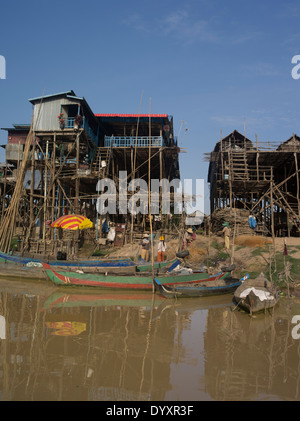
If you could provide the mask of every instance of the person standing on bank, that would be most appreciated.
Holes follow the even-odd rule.
[[[157,261],[159,262],[163,262],[165,258],[165,252],[167,247],[163,236],[160,236],[159,239],[158,248]]]
[[[148,234],[144,234],[144,236],[142,240],[141,241],[140,245],[142,246],[141,257],[141,258],[147,262],[148,262],[149,258],[149,251],[150,247],[149,236]]]
[[[224,227],[222,231],[224,233],[225,245],[225,249],[229,250],[230,245],[230,241],[229,241],[231,230],[228,222],[225,222],[221,225]]]
[[[191,243],[192,239],[193,231],[190,227],[185,233],[183,239],[183,248],[184,250],[188,248]]]

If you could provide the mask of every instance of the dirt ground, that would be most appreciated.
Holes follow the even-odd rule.
[[[224,247],[224,239],[219,236],[210,236],[197,235],[195,240],[193,241],[188,249],[190,254],[185,260],[187,264],[198,270],[203,264],[207,266],[212,273],[218,271],[223,266],[229,264],[234,263],[236,267],[235,275],[237,276],[241,273],[254,271],[265,270],[268,264],[272,247],[272,238],[252,235],[242,235],[235,238],[234,245],[231,238],[230,250],[226,251]],[[293,258],[300,258],[300,238],[294,237],[288,237],[284,238],[274,238],[276,252],[283,253],[284,243],[287,245],[288,252],[292,252]],[[111,258],[129,257],[137,261],[141,252],[141,247],[137,244],[128,244],[120,248],[110,251],[109,256]],[[167,246],[166,259],[170,260],[174,258],[178,249],[178,239],[167,241]],[[156,262],[157,248],[158,241],[154,241],[154,259]]]

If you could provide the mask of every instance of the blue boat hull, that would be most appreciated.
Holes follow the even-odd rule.
[[[219,280],[215,282],[211,281],[205,285],[205,280],[199,285],[168,287],[160,283],[158,279],[155,278],[153,282],[156,291],[166,298],[179,298],[198,297],[213,296],[227,294],[232,293],[243,283],[239,280],[233,280],[230,278]]]

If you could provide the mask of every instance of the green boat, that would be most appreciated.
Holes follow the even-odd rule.
[[[149,290],[153,289],[153,276],[140,276],[136,275],[132,276],[104,275],[99,275],[91,273],[84,273],[61,271],[54,270],[49,264],[43,263],[43,266],[47,276],[54,284],[65,286],[88,286],[101,288],[120,289]],[[209,276],[208,273],[202,272],[187,274],[164,275],[159,277],[161,283],[168,286],[177,285],[188,283],[198,283],[202,281],[209,281],[226,278],[230,274],[229,270],[228,272],[220,272],[214,275]]]

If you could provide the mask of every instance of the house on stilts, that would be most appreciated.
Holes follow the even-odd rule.
[[[300,190],[299,177],[300,155],[300,138],[294,134],[284,142],[264,142],[252,141],[236,130],[217,142],[212,152],[205,154],[205,159],[209,162],[208,177],[207,181],[210,185],[210,207],[213,229],[216,233],[221,227],[221,222],[232,215],[237,215],[232,209],[237,209],[239,219],[243,214],[246,225],[250,215],[255,216],[257,221],[256,234],[280,236],[299,235],[300,225]],[[239,233],[251,232],[249,226],[247,230]],[[231,221],[233,227],[234,216]]]
[[[138,238],[144,230],[149,229],[149,217],[144,214],[134,214],[133,218],[129,211],[124,214],[117,209],[114,215],[103,214],[98,204],[99,194],[99,180],[110,179],[116,184],[118,197],[119,173],[126,174],[127,183],[134,179],[143,179],[148,182],[150,168],[151,179],[166,179],[170,182],[175,179],[180,179],[179,160],[179,150],[173,128],[173,117],[167,114],[94,114],[85,98],[77,96],[73,90],[56,94],[28,99],[32,106],[32,124],[15,124],[9,128],[2,128],[7,132],[8,140],[6,145],[2,145],[5,149],[5,162],[0,169],[0,213],[3,217],[13,195],[18,177],[24,177],[23,189],[20,193],[19,208],[14,235],[19,239],[19,247],[24,253],[54,255],[59,251],[66,250],[70,255],[79,241],[79,233],[76,239],[73,233],[51,228],[51,222],[64,214],[83,214],[93,221],[95,229],[83,231],[80,235],[81,240],[100,244],[105,243],[102,230],[104,221],[114,224],[121,244],[129,240],[131,231]],[[160,197],[158,214],[154,220],[157,230],[166,231],[170,228],[170,218],[166,215],[161,215],[161,195]],[[30,142],[30,150],[24,174],[20,174],[22,160],[26,142]]]

